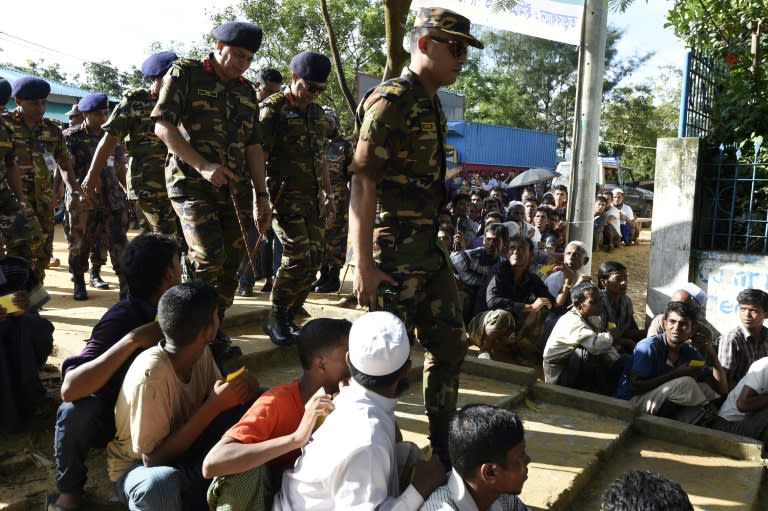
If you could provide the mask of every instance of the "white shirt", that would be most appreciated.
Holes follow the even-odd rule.
[[[620,213],[618,209],[611,205],[605,209],[606,220],[608,224],[614,227],[616,233],[621,233],[620,226]]]
[[[620,356],[612,345],[613,339],[609,332],[601,332],[594,326],[573,307],[558,319],[546,343],[543,354],[543,365],[545,382],[552,383],[557,381],[565,365],[566,360],[577,347],[582,347],[592,354],[596,355],[605,354],[613,361],[619,360]]]
[[[275,496],[273,511],[379,510],[416,511],[423,502],[423,498],[411,484],[400,496],[395,448],[395,425],[394,410],[397,400],[388,398],[364,388],[352,379],[349,386],[344,388],[334,400],[335,409],[315,433],[293,469],[284,472],[281,491]]]
[[[628,220],[630,221],[635,219],[635,217],[632,208],[628,204],[624,203],[620,209],[615,206],[611,206],[622,214],[625,215],[626,219],[621,219],[619,215],[620,222],[623,226]]]
[[[473,498],[461,476],[453,469],[446,485],[437,488],[429,497],[425,503],[421,506],[420,511],[478,511],[478,508]],[[504,494],[489,507],[489,511],[528,511],[528,509],[517,496],[509,494]]]
[[[745,375],[728,395],[718,414],[723,419],[733,422],[745,420],[746,414],[738,410],[737,405],[737,401],[744,387],[748,386],[760,395],[768,394],[768,357],[764,357],[752,363]]]

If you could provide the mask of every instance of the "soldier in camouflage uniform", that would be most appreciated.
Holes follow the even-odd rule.
[[[102,289],[109,286],[100,278],[100,267],[106,263],[107,249],[115,272],[120,277],[120,257],[127,243],[127,229],[128,225],[127,200],[125,193],[125,154],[122,145],[116,146],[108,157],[105,165],[96,171],[90,171],[91,163],[104,132],[101,127],[108,117],[108,100],[106,94],[92,93],[81,99],[77,106],[86,118],[83,123],[75,127],[66,129],[63,133],[66,144],[74,159],[73,170],[61,172],[66,188],[65,204],[67,209],[65,225],[68,229],[69,259],[69,269],[73,276],[74,286],[73,299],[85,301],[88,297],[83,276],[88,269],[88,258],[91,254],[91,285]],[[91,200],[81,187],[85,177],[98,172],[100,181],[99,192]],[[121,294],[125,291],[121,277]]]
[[[253,219],[254,188],[256,192],[255,206],[259,231],[264,233],[272,221],[264,175],[264,165],[255,86],[241,76],[250,65],[261,42],[262,34],[258,26],[243,22],[228,22],[214,29],[213,36],[217,39],[215,50],[202,60],[181,59],[175,63],[164,77],[158,101],[151,115],[157,136],[166,144],[171,155],[166,166],[167,190],[175,211],[180,218],[196,278],[212,284],[218,292],[218,305],[221,318],[232,303],[237,285],[236,273],[245,249],[239,218],[246,233]],[[220,331],[212,348],[216,357],[219,345],[225,352],[228,340]],[[187,131],[188,142],[179,129],[180,124]],[[239,211],[235,210],[231,196],[235,197]]]
[[[294,315],[302,309],[322,260],[324,228],[321,213],[320,191],[324,191],[327,225],[331,224],[335,217],[335,206],[325,159],[330,125],[322,107],[315,102],[324,89],[331,65],[328,57],[314,52],[303,52],[293,57],[291,64],[292,77],[289,88],[266,99],[260,104],[260,117],[264,134],[264,150],[267,167],[268,185],[273,196],[284,182],[285,186],[280,202],[276,205],[277,233],[285,249],[272,291],[272,311],[264,329],[274,344],[289,345],[299,330],[293,322]]]
[[[135,194],[141,210],[152,231],[170,235],[176,235],[177,216],[172,207],[166,190],[165,175],[166,145],[154,134],[154,122],[149,118],[157,100],[158,91],[164,75],[178,57],[174,52],[160,52],[149,57],[142,65],[142,74],[153,82],[150,90],[134,89],[125,93],[119,105],[115,107],[106,124],[102,126],[105,133],[91,164],[88,174],[83,181],[83,189],[90,199],[94,200],[99,188],[100,179],[92,179],[98,176],[97,169],[102,169],[109,157],[121,140],[125,140],[130,157],[128,172],[128,195]]]
[[[43,243],[42,230],[33,209],[24,202],[23,186],[17,159],[14,125],[8,121],[8,115],[4,114],[0,121],[0,234],[7,240],[6,247],[7,254],[24,258],[31,263],[36,264]],[[12,92],[11,86],[7,80],[0,78],[0,112],[3,112]],[[45,259],[41,272],[44,276],[44,269],[49,259]],[[33,88],[37,91],[40,84]],[[13,92],[17,91],[14,86]]]
[[[447,122],[436,93],[439,87],[453,83],[467,60],[467,46],[484,47],[469,31],[469,20],[453,12],[439,8],[420,8],[411,37],[411,63],[402,76],[385,82],[368,92],[358,111],[359,136],[351,169],[353,175],[350,210],[350,232],[356,263],[354,293],[360,305],[389,310],[403,319],[409,331],[426,349],[423,378],[425,407],[429,420],[431,444],[444,463],[450,463],[447,447],[448,423],[456,408],[460,369],[467,347],[456,283],[446,250],[438,246],[436,216],[447,200],[445,189],[445,141]],[[375,226],[377,203],[380,209]]]
[[[328,171],[337,209],[336,219],[332,226],[326,229],[324,239],[324,252],[322,265],[320,269],[320,277],[312,284],[316,293],[330,293],[338,291],[341,285],[339,278],[340,271],[346,261],[348,230],[349,189],[349,177],[348,168],[352,161],[354,149],[352,141],[344,137],[338,127],[338,118],[333,108],[325,107],[326,114],[331,124],[331,134],[326,156]]]

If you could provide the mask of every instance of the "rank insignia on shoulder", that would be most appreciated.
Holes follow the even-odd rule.
[[[435,123],[433,122],[421,122],[420,126],[422,131],[431,132],[436,131]]]
[[[198,95],[210,97],[215,98],[217,98],[217,92],[202,89],[198,89],[197,92]]]

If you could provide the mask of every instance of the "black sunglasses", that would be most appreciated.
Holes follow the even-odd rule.
[[[318,85],[307,83],[306,86],[307,91],[311,93],[323,93],[326,89],[326,87],[322,85]]]
[[[468,45],[465,41],[453,39],[447,39],[431,36],[429,38],[436,42],[448,45],[450,51],[454,58],[460,58],[468,54]]]

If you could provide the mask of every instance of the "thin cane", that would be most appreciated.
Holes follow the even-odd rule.
[[[273,211],[277,206],[280,201],[283,192],[286,186],[286,181],[282,181],[280,186],[275,196],[274,203],[273,201],[271,207]],[[264,238],[264,233],[259,233],[257,241],[249,255],[249,260],[253,258],[257,252]]]
[[[248,237],[240,214],[239,205],[236,196],[234,192],[233,182],[230,180],[229,192],[232,203],[235,210],[236,215],[240,229],[249,263],[252,271],[255,275],[255,266],[253,261],[251,252],[248,249]]]

